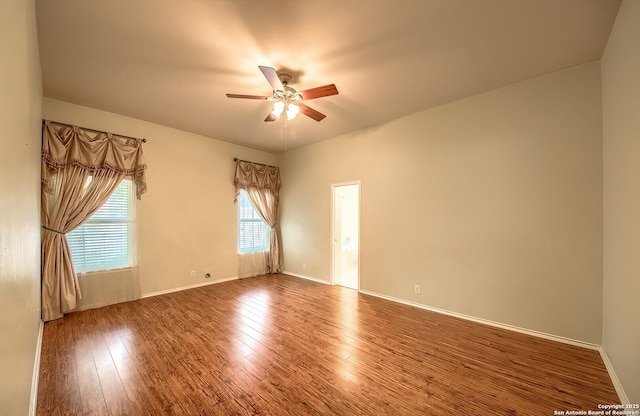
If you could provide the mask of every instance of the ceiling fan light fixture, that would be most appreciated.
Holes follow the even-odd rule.
[[[285,105],[282,101],[276,101],[274,104],[272,113],[275,117],[279,118],[284,109]]]
[[[300,110],[299,106],[295,104],[291,103],[290,102],[287,106],[287,110],[286,112],[288,121],[296,117]]]

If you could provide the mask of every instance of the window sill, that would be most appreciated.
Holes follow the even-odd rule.
[[[112,269],[98,270],[92,271],[75,273],[78,277],[83,276],[99,275],[114,273],[125,272],[123,271],[133,270],[134,266],[131,266],[127,267]]]

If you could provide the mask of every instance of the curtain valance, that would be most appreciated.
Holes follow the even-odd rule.
[[[241,160],[238,160],[236,164],[236,169],[234,181],[237,190],[252,187],[272,190],[277,196],[281,185],[281,181],[278,167],[259,164]]]
[[[42,159],[42,179],[43,185],[46,189],[50,178],[58,169],[73,166],[79,166],[92,172],[106,170],[132,177],[136,186],[136,195],[138,200],[147,189],[145,176],[146,164],[140,140],[103,132],[91,134],[89,130],[45,120],[43,128]]]

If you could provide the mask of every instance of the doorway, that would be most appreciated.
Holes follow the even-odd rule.
[[[351,183],[332,184],[332,283],[354,289],[359,289],[359,251],[360,229],[360,182],[351,182]]]

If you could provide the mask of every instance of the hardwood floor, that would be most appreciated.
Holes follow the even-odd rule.
[[[478,324],[369,296],[342,287],[324,285],[284,275],[233,281],[67,315],[62,319],[44,324],[37,415],[406,415],[553,415],[555,410],[596,410],[599,403],[619,403],[615,392],[598,352]]]

